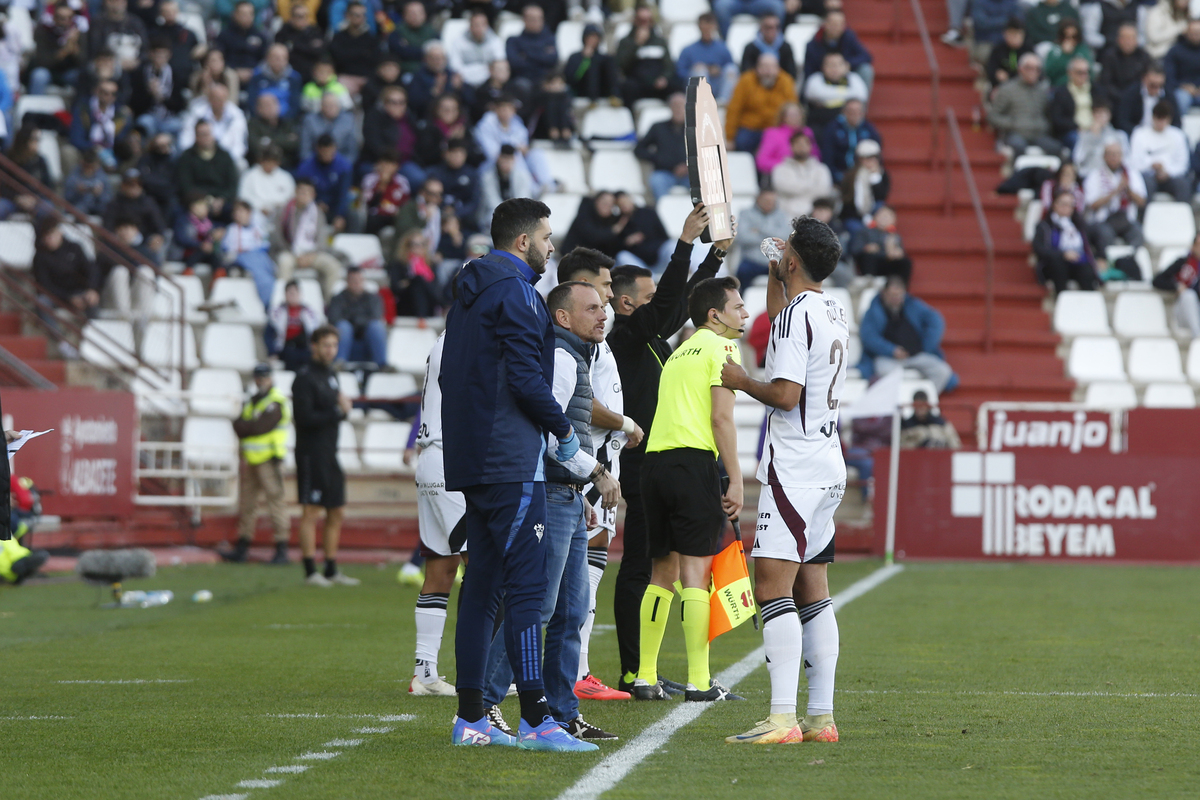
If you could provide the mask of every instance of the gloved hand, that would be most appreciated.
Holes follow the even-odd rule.
[[[573,427],[568,438],[559,440],[555,453],[555,458],[560,462],[565,462],[574,456],[580,450],[580,442]]]

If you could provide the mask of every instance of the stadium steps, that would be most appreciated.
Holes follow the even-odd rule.
[[[974,446],[975,411],[985,400],[1069,402],[1073,387],[1056,352],[1059,341],[1043,308],[1044,290],[1035,283],[1027,260],[1030,251],[1013,216],[1016,198],[995,195],[1001,162],[989,131],[972,129],[972,110],[980,104],[966,50],[946,47],[936,39],[946,30],[947,18],[944,0],[920,0],[942,76],[939,95],[942,111],[953,106],[995,244],[993,352],[983,352],[985,251],[963,176],[955,163],[951,176],[951,216],[943,216],[945,177],[942,165],[947,134],[943,125],[935,169],[929,164],[930,72],[909,1],[846,0],[845,7],[853,28],[875,57],[876,80],[869,115],[885,139],[884,160],[892,174],[891,204],[897,208],[899,229],[914,264],[913,293],[939,309],[947,318],[948,330],[944,343],[948,359],[961,378],[961,387],[941,400],[941,411],[955,424],[966,447]],[[897,11],[901,22],[898,37],[892,34]]]
[[[22,335],[20,315],[15,313],[0,313],[0,345],[55,385],[63,385],[67,383],[67,363],[61,360],[48,358],[48,342],[44,337]],[[23,382],[18,381],[0,369],[0,386],[24,386]]]

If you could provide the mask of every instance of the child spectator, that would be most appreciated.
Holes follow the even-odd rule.
[[[253,210],[249,203],[239,199],[233,205],[233,222],[226,228],[222,242],[226,265],[239,267],[253,279],[265,309],[269,309],[277,267],[268,252],[269,245],[264,218]]]
[[[225,271],[220,267],[221,261],[218,246],[224,234],[223,229],[217,227],[209,217],[210,205],[207,197],[199,193],[193,193],[187,197],[187,211],[181,214],[175,226],[173,247],[178,250],[179,258],[186,266],[185,274],[192,274],[192,268],[201,263],[208,264],[214,268],[214,277],[223,276]]]
[[[321,323],[316,311],[303,304],[298,282],[290,279],[285,286],[284,303],[271,310],[268,324],[264,330],[264,339],[269,355],[278,356],[288,370],[296,371],[310,363],[311,349],[309,342],[312,331]]]
[[[410,199],[411,187],[407,179],[399,173],[399,156],[394,152],[388,152],[380,156],[375,165],[375,169],[362,180],[361,192],[367,217],[365,232],[371,234],[378,234],[385,228],[395,224],[395,216],[400,207]]]
[[[66,201],[90,216],[99,216],[111,198],[111,187],[100,165],[98,156],[94,150],[88,149],[81,154],[80,163],[66,180],[64,186],[64,197]]]

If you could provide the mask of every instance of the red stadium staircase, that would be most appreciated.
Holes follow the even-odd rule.
[[[980,104],[966,50],[947,47],[936,39],[948,27],[945,0],[917,0],[928,28],[939,73],[937,147],[933,148],[932,101],[933,76],[911,0],[844,0],[849,23],[874,55],[876,76],[869,116],[884,138],[884,159],[892,177],[890,202],[897,210],[899,228],[914,265],[912,292],[941,311],[947,322],[945,349],[948,361],[963,379],[960,388],[941,402],[942,411],[955,425],[967,446],[974,442],[975,411],[983,401],[1070,401],[1073,387],[1055,350],[1059,341],[1041,304],[1046,293],[1035,281],[1027,259],[1030,251],[1014,218],[1015,198],[994,194],[1002,162],[989,131],[972,129],[972,111]],[[991,353],[985,351],[986,254],[983,239],[957,153],[950,149],[949,200],[947,204],[947,108],[953,108],[994,244],[994,303]]]
[[[35,372],[53,384],[65,385],[67,381],[66,362],[60,359],[51,359],[48,350],[51,342],[42,335],[22,335],[21,316],[17,313],[0,313],[0,386],[29,386],[27,376],[22,375],[21,365]],[[9,358],[21,364],[10,363]]]

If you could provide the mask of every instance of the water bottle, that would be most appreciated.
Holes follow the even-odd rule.
[[[782,256],[782,252],[778,247],[772,238],[765,238],[760,245],[760,250],[769,262],[779,262]]]
[[[170,590],[148,591],[135,590],[123,592],[121,596],[120,605],[125,608],[132,608],[137,607],[146,608],[168,604],[173,598],[173,594]]]

